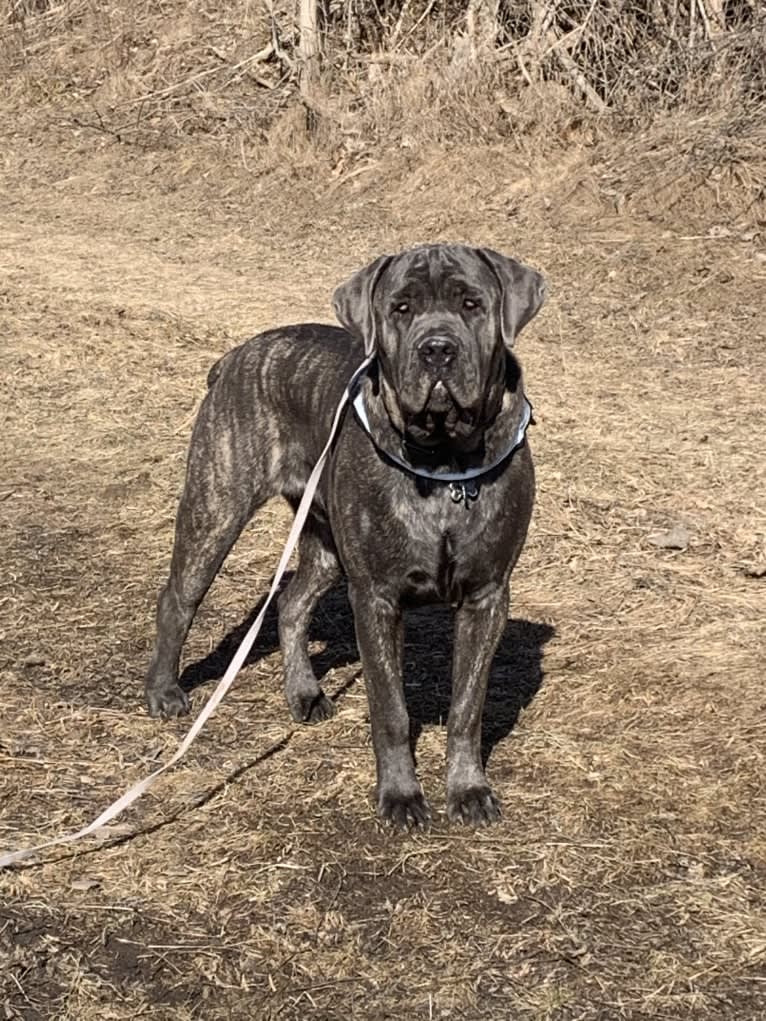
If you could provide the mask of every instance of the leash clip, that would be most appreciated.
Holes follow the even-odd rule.
[[[459,503],[464,502],[467,508],[478,498],[479,492],[477,484],[472,480],[464,483],[456,482],[449,483],[449,491],[451,499],[455,503]]]

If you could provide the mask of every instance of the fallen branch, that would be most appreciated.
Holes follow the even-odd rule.
[[[220,74],[223,68],[219,67],[206,69],[198,73],[164,88],[118,105],[132,107],[149,101],[167,98],[184,87],[197,87],[199,82],[216,74]],[[272,54],[277,55],[276,49],[272,50],[267,56],[263,56],[265,48],[226,69],[231,74],[229,81],[233,80],[234,72],[244,69],[243,74],[251,64],[266,61]],[[270,88],[274,86],[264,81],[258,83]]]
[[[562,67],[583,95],[588,105],[598,113],[603,113],[606,108],[606,104],[587,80],[584,74],[565,47],[560,45],[560,38],[554,30],[550,30],[545,37],[549,52],[553,52]]]

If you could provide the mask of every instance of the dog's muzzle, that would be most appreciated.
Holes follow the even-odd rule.
[[[479,438],[484,403],[479,368],[474,362],[469,343],[449,331],[437,329],[420,337],[413,345],[409,362],[407,383],[398,390],[397,396],[405,432],[410,442],[427,447],[456,442],[459,448],[472,447],[472,441]]]
[[[404,414],[406,431],[414,441],[426,446],[451,441],[467,441],[475,432],[477,427],[478,411],[477,407],[464,407],[453,391],[453,385],[447,373],[444,379],[439,378],[432,382],[421,409]]]
[[[450,371],[457,354],[457,345],[449,337],[436,335],[437,336],[428,336],[418,343],[417,350],[419,358],[424,367],[431,372],[437,374]]]

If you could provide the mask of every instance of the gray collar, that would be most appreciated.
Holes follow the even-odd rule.
[[[353,399],[353,406],[357,419],[379,451],[387,458],[408,472],[419,477],[446,483],[462,483],[478,478],[491,472],[507,459],[524,443],[526,432],[532,417],[532,407],[525,394],[522,416],[514,436],[505,451],[490,463],[461,472],[436,472],[423,468],[417,468],[395,454],[381,448],[377,443],[371,429],[361,388]]]

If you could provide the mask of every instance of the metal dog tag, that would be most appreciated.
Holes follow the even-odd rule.
[[[471,480],[465,483],[451,482],[449,485],[450,496],[453,502],[457,503],[464,502],[467,507],[478,498],[479,492],[478,487],[474,481]]]

